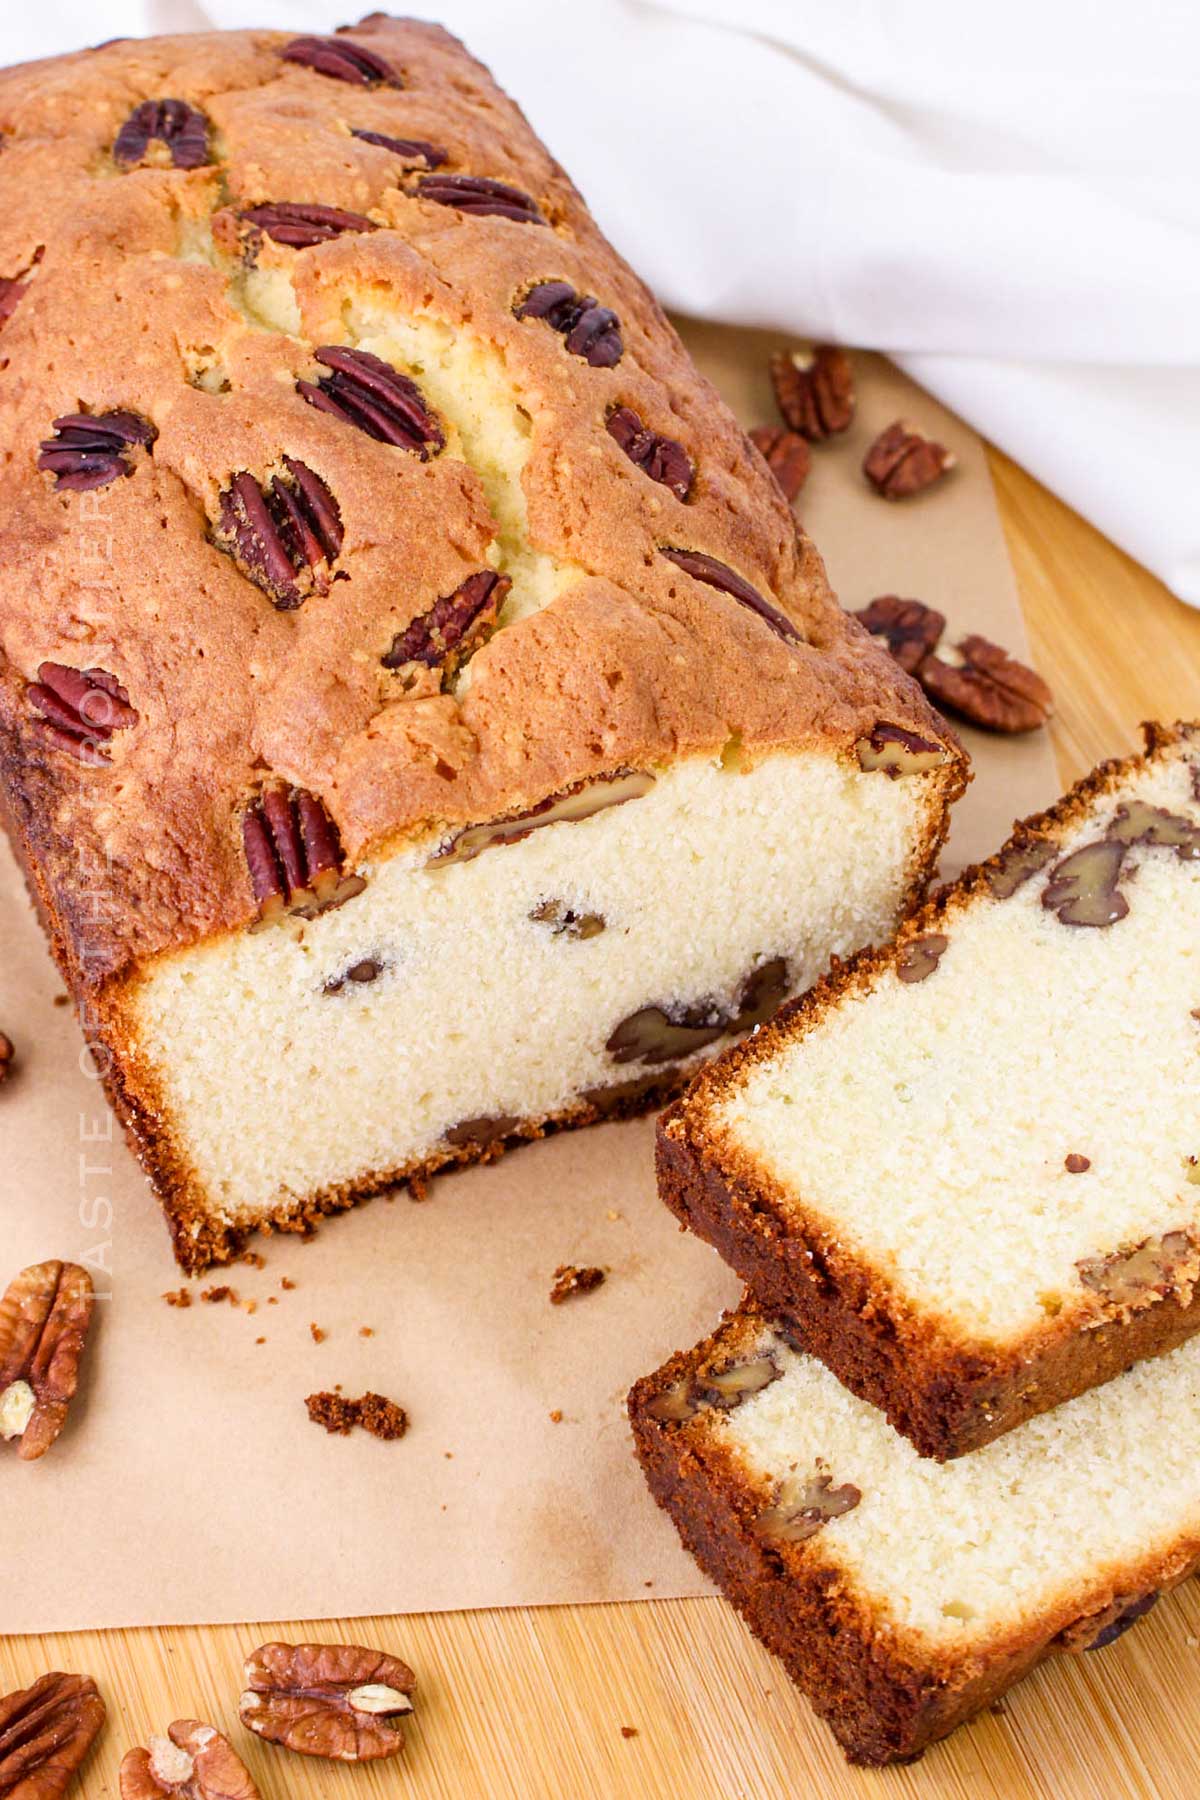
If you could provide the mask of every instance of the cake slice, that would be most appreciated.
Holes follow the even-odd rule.
[[[944,1465],[920,1456],[874,1408],[849,1393],[820,1361],[795,1349],[759,1309],[748,1303],[705,1342],[636,1385],[629,1402],[638,1453],[652,1492],[674,1521],[686,1546],[800,1685],[854,1762],[879,1764],[912,1757],[987,1705],[1048,1655],[1100,1649],[1116,1638],[1200,1561],[1200,1466],[1193,1450],[1200,1427],[1200,1338],[1024,1424],[971,1456]]]
[[[376,15],[325,40],[256,30],[112,44],[0,74],[0,436],[0,800],[110,1091],[161,1195],[185,1268],[230,1256],[254,1225],[298,1226],[385,1186],[565,1125],[646,1107],[843,954],[884,936],[929,876],[966,763],[919,690],[840,608],[767,467],[512,102],[455,40],[435,26]]]
[[[676,1214],[719,1249],[770,1313],[785,1318],[805,1345],[929,1456],[954,1457],[1192,1334],[1200,1323],[1200,727],[1149,728],[1146,755],[1102,766],[1050,811],[1023,824],[1000,854],[939,895],[903,927],[894,944],[841,967],[747,1043],[701,1075],[659,1127],[659,1187]]]

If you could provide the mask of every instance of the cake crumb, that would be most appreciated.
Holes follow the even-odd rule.
[[[609,1222],[618,1222],[622,1220],[624,1215],[620,1211],[611,1208],[607,1210],[606,1217]]]
[[[358,1335],[362,1338],[367,1339],[372,1338],[375,1334],[374,1329],[364,1325],[359,1328]]]
[[[605,1270],[595,1266],[579,1267],[572,1265],[560,1265],[555,1272],[554,1282],[549,1296],[551,1304],[558,1305],[575,1296],[592,1292],[605,1281]]]
[[[273,1295],[268,1297],[267,1304],[273,1306],[278,1304],[278,1297]]]
[[[562,1421],[564,1415],[562,1410],[557,1408],[549,1411],[549,1418],[551,1422],[558,1423]]]
[[[286,1276],[282,1276],[280,1282],[280,1286],[283,1290],[290,1291],[294,1290],[297,1284],[294,1280]]]
[[[327,1337],[327,1332],[314,1322],[310,1322],[309,1330],[314,1343],[319,1344],[323,1343]]]
[[[222,1284],[201,1290],[200,1297],[201,1301],[210,1304],[215,1304],[226,1302],[236,1307],[239,1303],[237,1292],[229,1284]]]
[[[429,1182],[426,1177],[419,1175],[412,1175],[408,1181],[408,1190],[410,1200],[415,1203],[423,1203],[429,1198]]]
[[[54,996],[53,1001],[53,1005],[57,1008],[65,1007],[70,1005],[70,996],[65,993],[61,993]]]
[[[182,1286],[177,1290],[171,1290],[163,1293],[161,1297],[169,1306],[177,1308],[188,1308],[193,1304],[192,1293],[187,1287]]]
[[[638,1737],[639,1733],[637,1728],[629,1725],[622,1725],[620,1728],[621,1736],[626,1740]]]
[[[266,1343],[267,1339],[263,1336],[260,1336],[255,1339],[255,1345],[262,1345]]]
[[[347,1435],[357,1427],[382,1441],[393,1441],[403,1437],[408,1427],[408,1415],[402,1406],[380,1395],[369,1392],[357,1400],[345,1398],[338,1393],[325,1391],[307,1396],[305,1403],[310,1419],[331,1434]]]
[[[256,1251],[248,1250],[240,1256],[239,1261],[246,1265],[258,1269],[266,1267],[266,1258]]]
[[[254,1315],[257,1310],[258,1304],[256,1300],[252,1299],[246,1303],[245,1309],[250,1316]]]

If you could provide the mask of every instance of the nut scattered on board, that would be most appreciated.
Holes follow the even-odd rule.
[[[93,1311],[94,1291],[90,1275],[79,1265],[54,1260],[26,1268],[12,1281],[0,1304],[0,1439],[18,1441],[17,1456],[27,1462],[41,1457],[60,1435],[77,1385],[80,1364]]]
[[[561,1265],[556,1270],[550,1297],[551,1304],[560,1305],[572,1297],[592,1292],[605,1282],[605,1270],[595,1266],[577,1267],[570,1265]]]
[[[865,454],[862,472],[877,492],[887,499],[898,500],[922,492],[935,484],[955,466],[957,460],[953,453],[902,421],[896,421],[879,434]]]
[[[305,1403],[310,1420],[332,1434],[347,1435],[357,1427],[384,1441],[393,1441],[402,1437],[408,1429],[408,1416],[404,1408],[397,1403],[373,1392],[368,1392],[358,1399],[351,1399],[335,1392],[323,1391],[307,1396]]]
[[[190,1718],[171,1723],[167,1736],[152,1736],[148,1747],[131,1749],[122,1760],[119,1773],[121,1800],[159,1800],[163,1796],[178,1796],[182,1800],[259,1800],[259,1790],[229,1742],[212,1726]]]
[[[0,1084],[10,1075],[15,1059],[15,1050],[11,1039],[4,1033],[0,1031]]]
[[[883,594],[853,614],[871,635],[882,641],[898,665],[910,675],[916,674],[925,658],[935,649],[945,629],[946,620],[942,613],[918,600]]]
[[[401,1720],[413,1710],[412,1694],[417,1678],[401,1660],[371,1648],[307,1644],[293,1646],[274,1641],[258,1648],[246,1661],[239,1713],[242,1723],[259,1737],[303,1755],[350,1762],[372,1761],[398,1754],[405,1744]]]
[[[846,353],[836,345],[806,345],[790,352],[777,352],[770,359],[770,374],[781,417],[790,428],[808,440],[816,442],[846,430],[854,418],[855,393],[852,367]]]
[[[104,1723],[107,1710],[94,1682],[87,1676],[50,1672],[40,1678],[29,1687],[0,1698],[0,1794],[18,1800],[55,1800],[66,1793]]]
[[[805,484],[811,468],[811,452],[808,441],[799,433],[784,427],[760,426],[749,431],[749,437],[766,461],[780,488],[789,503],[794,501]]]
[[[1053,693],[1041,676],[980,634],[969,634],[954,647],[926,656],[916,672],[924,690],[940,706],[955,711],[980,728],[1002,733],[1019,734],[1044,726],[1053,712]]]

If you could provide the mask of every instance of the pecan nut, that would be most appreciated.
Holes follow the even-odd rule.
[[[1187,1232],[1177,1230],[1127,1246],[1105,1256],[1079,1260],[1076,1266],[1082,1285],[1112,1305],[1131,1310],[1139,1310],[1186,1284],[1189,1291],[1195,1280],[1198,1252]]]
[[[811,451],[807,439],[798,432],[787,428],[760,425],[749,432],[750,439],[765,460],[786,500],[791,504],[797,497],[809,476],[811,465]]]
[[[810,441],[818,442],[847,429],[855,415],[855,393],[852,367],[846,353],[835,345],[804,346],[793,352],[777,352],[770,360],[770,373],[781,417],[791,429]]]
[[[325,482],[303,462],[284,455],[284,472],[262,485],[246,472],[239,472],[220,496],[220,519],[214,535],[215,542],[233,556],[241,570],[270,597],[277,610],[295,610],[311,592],[328,593],[332,567],[344,542],[340,509]]]
[[[646,1408],[650,1416],[662,1422],[682,1424],[706,1408],[729,1411],[751,1398],[781,1376],[782,1371],[772,1356],[765,1354],[747,1361],[732,1363],[691,1380],[683,1379],[663,1390]]]
[[[872,636],[882,641],[894,659],[905,672],[913,675],[940,641],[946,622],[942,613],[915,599],[906,599],[893,595],[883,595],[876,598],[853,615]]]
[[[1152,1590],[1135,1597],[1118,1596],[1106,1607],[1097,1612],[1083,1616],[1061,1632],[1055,1642],[1063,1649],[1073,1654],[1088,1653],[1102,1649],[1116,1641],[1155,1605],[1160,1597],[1159,1591]]]
[[[425,140],[398,138],[367,129],[352,129],[351,134],[354,138],[391,152],[407,162],[422,162],[430,170],[436,169],[448,160],[448,151]]]
[[[869,735],[857,740],[855,748],[860,766],[866,772],[882,771],[892,779],[925,772],[946,762],[949,753],[945,747],[905,728],[881,721],[875,725]]]
[[[243,1724],[261,1738],[305,1755],[350,1762],[369,1761],[396,1755],[405,1745],[400,1721],[414,1709],[411,1697],[417,1678],[400,1659],[362,1646],[292,1645],[277,1642],[263,1645],[246,1660],[239,1714]]]
[[[39,666],[38,679],[26,689],[26,698],[35,711],[34,729],[38,737],[50,747],[67,752],[77,760],[95,766],[107,765],[111,759],[108,745],[116,731],[133,728],[140,720],[125,688],[112,674],[100,669],[79,670],[47,660]]]
[[[1131,847],[1137,845],[1174,849],[1180,860],[1195,860],[1200,858],[1200,824],[1182,815],[1174,814],[1140,799],[1119,804],[1106,832],[1106,838]]]
[[[282,51],[283,60],[303,66],[328,77],[352,84],[370,87],[385,85],[398,88],[404,85],[402,80],[387,61],[375,52],[343,37],[325,37],[306,35],[292,40]]]
[[[253,892],[262,925],[278,923],[286,913],[309,917],[334,908],[362,892],[365,884],[359,876],[345,874],[338,830],[320,800],[308,792],[271,783],[243,817],[243,841]]]
[[[346,233],[370,232],[377,229],[375,222],[361,214],[324,205],[292,203],[268,203],[245,209],[237,216],[257,234],[264,234],[274,242],[288,248],[300,249],[312,247],[332,240]]]
[[[984,873],[993,896],[999,900],[1010,898],[1028,880],[1056,856],[1058,847],[1053,840],[1020,835],[985,867]]]
[[[644,471],[650,479],[669,488],[679,500],[686,502],[695,473],[694,464],[681,444],[646,427],[637,413],[627,406],[616,406],[608,413],[607,430],[632,462]]]
[[[854,1509],[862,1499],[861,1489],[848,1482],[834,1489],[828,1472],[822,1470],[806,1480],[796,1476],[788,1477],[781,1485],[775,1505],[763,1512],[755,1522],[754,1531],[765,1537],[795,1543],[806,1541],[830,1521]]]
[[[445,434],[414,381],[369,352],[336,346],[323,346],[314,352],[317,361],[332,372],[315,383],[300,379],[295,388],[310,405],[356,427],[379,442],[415,452],[424,460],[444,447]]]
[[[154,144],[161,146],[166,159],[177,169],[192,170],[206,165],[210,159],[210,122],[202,111],[179,99],[146,100],[137,106],[121,128],[113,145],[113,158],[121,169],[128,171],[145,162]]]
[[[43,1456],[61,1433],[76,1389],[94,1303],[94,1288],[88,1272],[79,1265],[54,1260],[26,1268],[11,1282],[0,1304],[0,1439],[19,1439],[17,1457],[28,1462]]]
[[[416,661],[429,668],[440,667],[447,675],[456,669],[494,623],[500,606],[511,585],[510,579],[487,570],[468,577],[451,595],[443,597],[396,636],[389,651],[381,659],[383,666],[394,671]]]
[[[866,453],[862,466],[864,475],[879,494],[891,500],[902,499],[930,488],[956,465],[957,458],[943,446],[901,421],[896,421],[879,434]]]
[[[517,320],[534,319],[543,321],[563,337],[568,351],[580,357],[593,367],[613,367],[620,361],[624,348],[618,316],[592,295],[581,295],[566,281],[549,281],[534,285],[513,312]]]
[[[1051,871],[1041,897],[1042,906],[1056,914],[1062,924],[1079,927],[1106,928],[1125,918],[1130,905],[1118,886],[1128,846],[1114,840],[1098,839],[1080,847],[1057,863]]]
[[[494,179],[463,174],[445,174],[431,173],[418,180],[415,190],[418,197],[472,216],[496,216],[516,222],[546,225],[547,221],[534,199],[521,189]]]
[[[139,447],[150,449],[157,437],[156,427],[132,412],[117,410],[94,415],[81,414],[60,416],[52,421],[55,436],[41,442],[37,468],[55,476],[54,490],[82,492],[101,488],[121,477],[130,477],[135,471],[130,455]]]
[[[922,982],[935,972],[942,956],[948,947],[948,940],[944,934],[930,933],[910,940],[901,950],[896,960],[896,974],[901,982],[910,985]]]
[[[655,777],[647,771],[620,771],[568,789],[523,812],[468,827],[450,840],[431,860],[431,866],[443,867],[453,863],[468,861],[490,847],[519,842],[536,829],[564,822],[580,822],[603,810],[645,796],[655,785]]]
[[[1053,711],[1053,694],[1042,677],[980,634],[969,634],[952,650],[926,655],[916,672],[923,688],[938,705],[957,712],[980,728],[1007,734],[1024,733],[1044,725]]]
[[[771,1016],[788,993],[790,977],[787,959],[779,956],[760,965],[745,978],[734,1007],[709,997],[686,1006],[653,1004],[643,1007],[619,1022],[607,1040],[605,1048],[617,1063],[636,1061],[651,1065],[674,1061],[694,1053],[724,1036],[747,1031]]]
[[[259,1791],[242,1762],[225,1737],[212,1726],[193,1719],[173,1721],[166,1736],[152,1736],[148,1748],[132,1748],[123,1759],[119,1770],[120,1800],[161,1800],[161,1796],[178,1796],[180,1800],[259,1800]]]
[[[106,1708],[93,1680],[86,1676],[53,1672],[43,1676],[28,1688],[0,1698],[0,1796],[12,1796],[14,1800],[58,1800],[67,1790],[105,1722]]]
[[[798,644],[804,641],[802,634],[792,620],[733,569],[706,553],[664,546],[662,554],[694,579],[727,594],[758,615],[776,635],[788,642]]]

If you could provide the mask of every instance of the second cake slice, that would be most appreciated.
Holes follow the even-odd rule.
[[[853,1392],[873,1402],[928,1456],[955,1457],[1200,1329],[1200,726],[1150,731],[1146,755],[1100,768],[1051,811],[1020,828],[1003,852],[919,911],[888,950],[857,957],[699,1079],[660,1126],[659,1183],[672,1210],[719,1249],[756,1294]]]

